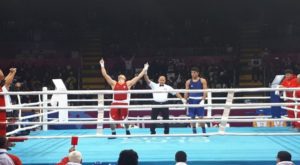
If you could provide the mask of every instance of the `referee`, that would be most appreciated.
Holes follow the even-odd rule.
[[[171,92],[170,90],[174,90],[172,87],[166,84],[166,77],[162,75],[158,77],[158,83],[155,83],[150,80],[146,72],[144,76],[145,80],[150,88],[153,90],[165,90],[170,92],[162,93],[153,93],[153,96],[154,104],[159,104],[161,105],[168,104],[168,93],[172,93],[170,94],[175,95],[179,98],[180,98],[184,105],[186,102],[186,100],[182,97],[180,93]],[[163,120],[168,120],[169,118],[169,108],[165,107],[163,108],[152,108],[151,115],[151,120],[157,120],[158,115],[161,113],[161,115],[163,118]],[[164,123],[164,134],[169,134],[169,125],[168,123]],[[151,134],[156,134],[155,128],[156,130],[156,125],[154,122],[150,127]]]

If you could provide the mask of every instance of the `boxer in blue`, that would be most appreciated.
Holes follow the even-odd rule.
[[[199,107],[189,107],[188,110],[188,114],[193,120],[197,116],[200,118],[198,119],[202,119],[204,115],[204,107],[203,107],[205,99],[206,99],[207,95],[207,93],[205,92],[194,93],[190,93],[186,92],[185,95],[185,99],[189,100],[188,101],[188,104],[199,104]],[[191,79],[187,80],[186,83],[186,87],[187,91],[188,89],[192,90],[207,89],[207,81],[203,78],[200,77],[200,72],[198,68],[196,67],[192,67],[191,70]],[[196,134],[197,133],[196,124],[197,123],[192,123],[191,126],[194,134]],[[206,134],[205,123],[201,123],[202,132]]]

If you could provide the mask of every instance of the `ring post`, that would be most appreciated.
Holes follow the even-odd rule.
[[[22,118],[22,114],[21,109],[18,109],[18,118],[21,119]],[[17,95],[18,103],[20,106],[22,104],[21,100],[20,95]],[[18,129],[21,129],[21,125],[19,123],[18,125]]]
[[[295,103],[299,103],[298,102],[296,98],[296,90],[294,90],[293,93],[293,100]],[[295,118],[299,118],[297,116],[298,111],[297,113],[297,107],[299,106],[294,106],[294,114]]]
[[[233,102],[234,94],[234,92],[232,91],[230,92],[228,92],[226,101],[222,117],[221,119],[224,120],[228,120],[231,108],[230,110],[230,108]],[[227,124],[227,121],[221,121],[220,124],[219,129],[219,133],[225,134],[223,133],[225,133],[225,129]]]
[[[207,102],[208,104],[212,104],[212,93],[211,92],[207,92]],[[210,118],[212,117],[212,107],[210,106],[208,107],[207,108],[207,117]],[[210,126],[212,126],[212,123],[210,123]]]
[[[68,106],[68,95],[66,94],[53,94],[51,100],[57,101],[58,103],[58,107],[63,107]],[[67,89],[65,85],[62,80],[63,79],[52,79],[53,82],[55,86],[55,90],[58,91],[67,91]],[[64,122],[68,121],[68,110],[66,109],[64,110],[60,110],[59,113],[59,120],[60,122]]]
[[[43,122],[47,122],[48,120],[48,116],[47,112],[48,114],[47,105],[47,100],[48,98],[46,93],[42,95],[43,103]],[[48,125],[44,124],[43,127],[42,125],[43,131],[47,131],[48,129]],[[47,87],[43,87],[43,92],[46,92],[47,91]]]
[[[99,108],[97,118],[97,122],[102,122],[104,117],[104,108]],[[98,94],[98,106],[104,106],[104,94]],[[96,134],[99,135],[103,134],[103,124],[97,124],[97,129],[96,127],[97,131]]]

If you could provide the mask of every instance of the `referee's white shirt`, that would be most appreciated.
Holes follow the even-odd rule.
[[[169,90],[169,92],[163,93],[153,93],[153,100],[156,102],[164,102],[168,101],[168,93],[171,93],[172,95],[176,95],[176,92],[172,92],[170,91],[175,90],[170,86],[165,84],[162,86],[161,86],[157,83],[155,83],[151,81],[150,80],[149,87],[153,90],[167,90],[165,91]]]

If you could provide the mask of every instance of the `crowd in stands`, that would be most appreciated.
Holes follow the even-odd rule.
[[[80,70],[74,67],[74,61],[79,61],[78,46],[78,33],[76,27],[57,19],[39,19],[31,17],[24,17],[24,19],[18,19],[0,20],[0,35],[2,36],[0,40],[0,47],[1,55],[8,57],[4,60],[1,59],[1,68],[4,70],[11,67],[15,67],[19,69],[15,81],[21,83],[21,90],[42,90],[42,87],[47,87],[53,90],[52,78],[62,78],[65,82],[69,83],[71,89],[78,89],[77,77]],[[68,58],[68,64],[66,61]]]
[[[69,65],[59,64],[54,64],[48,63],[42,60],[38,60],[34,62],[23,62],[19,60],[15,60],[17,61],[12,63],[7,65],[8,66],[2,69],[5,75],[11,66],[17,68],[17,73],[13,82],[11,86],[11,90],[16,91],[38,91],[42,90],[42,87],[47,87],[50,89],[54,89],[52,81],[53,78],[58,78],[63,79],[68,89],[72,90],[73,89],[78,89],[78,74],[79,70],[70,64]]]
[[[267,19],[262,23],[257,25],[262,26],[261,31],[261,46],[263,47],[267,47],[276,52],[282,53],[299,52],[299,47],[297,43],[299,42],[300,37],[300,30],[298,21],[295,20],[298,18],[294,18],[290,17],[291,18],[281,18],[276,21],[272,21]]]
[[[234,76],[234,70],[233,61],[223,59],[219,61],[213,61],[213,58],[206,59],[202,59],[191,61],[187,58],[165,57],[154,57],[146,59],[150,65],[148,73],[149,77],[154,79],[155,82],[159,75],[166,75],[167,79],[167,83],[173,87],[179,89],[185,88],[185,81],[190,78],[190,68],[194,66],[200,68],[201,76],[207,79],[210,88],[229,88],[234,86],[233,82]],[[118,58],[114,58],[114,64],[108,64],[110,69],[109,70],[110,74],[114,78],[121,73],[125,74],[130,77],[132,77],[142,68],[142,64],[147,61],[142,61],[138,59],[132,61],[129,67],[126,67],[126,63],[121,60],[118,60]],[[141,83],[136,86],[139,90],[139,86],[143,86],[142,80]]]
[[[168,56],[172,55],[179,56],[181,51],[188,55],[196,55],[200,54],[213,55],[221,55],[232,54],[236,47],[237,43],[237,31],[233,28],[223,24],[217,21],[216,25],[208,20],[204,19],[200,21],[197,21],[189,19],[176,20],[172,22],[160,22],[161,20],[142,19],[136,16],[134,19],[130,18],[127,26],[118,27],[118,26],[102,26],[103,38],[103,53],[109,56],[114,55],[122,55],[130,53],[136,53],[141,54],[144,56]],[[214,27],[219,26],[217,31],[216,29],[207,27]]]
[[[262,72],[261,75],[265,74],[265,80],[268,84],[265,85],[269,85],[273,80],[275,76],[279,74],[283,75],[285,70],[288,69],[290,69],[296,74],[300,73],[300,59],[298,54],[296,53],[286,54],[282,54],[270,53],[269,55],[263,58],[263,64],[265,73]]]
[[[70,57],[72,50],[78,49],[78,33],[75,28],[70,26],[66,23],[63,23],[56,20],[55,19],[45,20],[40,19],[36,20],[33,18],[26,18],[18,20],[13,19],[4,21],[0,21],[0,32],[1,36],[0,43],[0,48],[1,52],[5,55],[9,54],[11,56],[17,57],[38,58],[51,58],[54,56],[66,57]]]
[[[172,75],[167,77],[171,85],[176,88],[182,86],[180,79],[185,79],[184,75],[178,74],[186,72],[186,66],[181,66],[182,63],[186,63],[180,58],[188,56],[226,56],[232,59],[236,57],[239,53],[239,31],[243,23],[234,21],[227,18],[223,20],[216,19],[212,17],[203,17],[186,14],[181,17],[175,17],[170,20],[164,20],[164,18],[154,19],[151,17],[133,14],[124,15],[122,19],[116,18],[119,22],[126,21],[123,27],[108,20],[101,20],[101,11],[87,13],[88,20],[98,19],[98,22],[90,22],[87,24],[93,24],[101,35],[100,41],[101,45],[101,54],[107,57],[133,56],[148,57],[162,57],[166,67],[159,71]],[[53,17],[46,19],[41,19],[28,17],[16,20],[12,19],[4,20],[0,22],[0,33],[1,37],[0,51],[5,54],[4,49],[11,48],[16,49],[11,52],[17,57],[27,57],[42,58],[56,56],[78,56],[78,50],[81,46],[83,41],[80,35],[89,29],[79,22],[75,23],[71,20],[60,19]],[[287,49],[289,44],[285,44],[285,50],[275,48],[283,43],[277,43],[270,45],[271,41],[281,42],[282,40],[296,43],[295,38],[299,38],[299,26],[294,18],[285,20],[280,17],[281,24],[267,17],[262,21],[253,21],[257,26],[262,27],[260,36],[262,37],[259,47],[268,47],[272,51],[270,57],[277,53],[295,52],[298,49]],[[214,88],[227,87],[234,87],[238,83],[232,81],[233,77],[237,80],[237,75],[233,75],[234,69],[238,69],[225,62],[215,63],[201,63],[200,61],[199,66],[203,72],[203,76],[207,78],[210,87]],[[297,60],[281,58],[266,59],[267,68],[262,67],[254,71],[259,77],[254,79],[264,81],[266,86],[276,74],[280,73],[289,65],[295,68],[295,72],[299,69],[300,65],[295,63]],[[150,65],[154,66],[159,63],[163,60],[151,61]],[[168,12],[173,13],[173,9],[168,8]],[[161,14],[154,12],[153,17]],[[12,43],[12,45],[5,45],[8,43]]]

